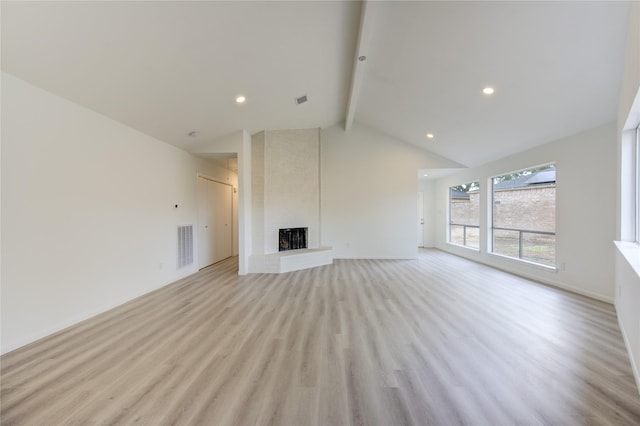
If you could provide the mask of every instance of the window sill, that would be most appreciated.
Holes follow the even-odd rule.
[[[447,242],[448,245],[455,247],[457,247],[469,250],[476,252],[477,252],[481,251],[477,248],[467,246],[451,242]]]
[[[617,248],[620,253],[634,270],[640,278],[640,246],[637,242],[619,241],[614,241]]]
[[[498,253],[488,252],[489,256],[494,256],[497,258],[503,259],[517,265],[523,265],[550,272],[557,273],[559,269],[555,266],[550,266],[546,265],[525,260],[499,254]]]

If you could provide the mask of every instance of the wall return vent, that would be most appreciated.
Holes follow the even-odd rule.
[[[177,233],[177,269],[188,265],[193,264],[193,225],[186,225],[182,226],[178,226]]]

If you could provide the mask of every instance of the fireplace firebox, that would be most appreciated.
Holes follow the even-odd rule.
[[[303,249],[307,248],[307,238],[308,228],[291,228],[279,229],[279,251],[285,251],[290,250]]]

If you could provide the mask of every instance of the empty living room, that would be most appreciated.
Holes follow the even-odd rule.
[[[640,425],[640,1],[367,1],[1,1],[0,6],[1,65],[0,196],[0,425],[142,424],[161,425]]]

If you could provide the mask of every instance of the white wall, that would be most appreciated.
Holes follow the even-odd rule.
[[[33,86],[8,74],[2,73],[2,180],[1,351],[6,352],[195,272],[196,265],[176,270],[176,228],[179,224],[196,224],[196,175],[198,171],[231,179],[228,173],[185,152]]]
[[[321,245],[334,247],[334,258],[417,258],[417,240],[416,209],[418,186],[418,169],[456,167],[457,165],[405,143],[398,141],[356,123],[348,133],[341,126],[335,126],[321,131]]]
[[[470,169],[439,179],[436,183],[436,244],[437,248],[509,271],[606,301],[613,302],[614,257],[612,244],[615,234],[615,149],[616,125],[612,123],[569,137],[475,168]],[[487,196],[489,178],[496,175],[555,161],[557,167],[556,248],[557,266],[565,265],[565,270],[553,270],[497,256],[487,253],[488,226],[480,226],[481,250],[477,251],[446,243],[448,192],[448,187],[478,179],[481,185],[480,224],[487,224],[490,220]]]
[[[635,186],[634,146],[635,140],[635,129],[640,123],[640,3],[634,2],[631,7],[628,38],[625,53],[625,66],[620,94],[620,103],[618,113],[617,166],[617,220],[616,239],[628,242],[618,244],[619,249],[615,251],[616,259],[615,282],[616,287],[615,302],[619,322],[629,354],[637,385],[640,389],[640,311],[640,261],[640,247],[632,241],[635,239],[635,197],[638,190]]]

